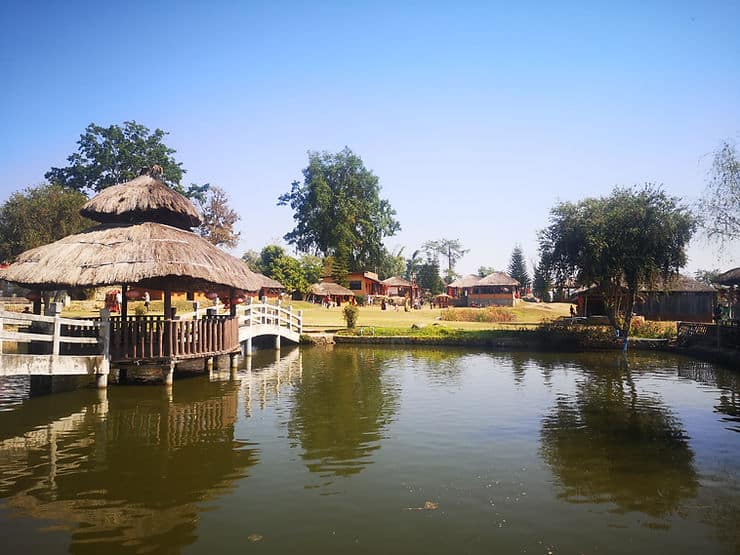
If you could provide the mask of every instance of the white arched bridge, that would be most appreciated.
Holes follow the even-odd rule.
[[[107,311],[101,311],[101,318],[79,319],[63,318],[58,314],[50,316],[5,311],[0,304],[0,376],[19,375],[44,376],[77,375],[95,375],[99,387],[106,387],[110,367],[154,366],[163,368],[164,383],[172,383],[175,364],[186,360],[205,359],[208,366],[217,356],[229,355],[234,368],[239,354],[251,355],[254,339],[260,337],[274,337],[274,347],[279,349],[283,340],[298,344],[302,330],[302,311],[294,311],[292,306],[285,307],[279,302],[272,304],[265,301],[237,306],[229,315],[207,314],[203,316],[193,315],[168,319],[163,316],[110,316]]]

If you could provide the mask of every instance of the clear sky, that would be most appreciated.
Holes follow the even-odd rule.
[[[275,203],[306,166],[308,149],[336,151],[349,145],[380,178],[382,193],[396,210],[403,231],[385,242],[392,249],[403,246],[407,256],[428,239],[457,238],[470,250],[456,269],[470,274],[482,265],[505,269],[514,244],[520,242],[528,260],[536,258],[536,231],[546,226],[549,209],[558,201],[609,193],[613,186],[659,181],[669,193],[694,202],[704,189],[713,151],[724,138],[740,143],[740,2],[436,2],[432,1],[180,2],[48,2],[7,0],[0,5],[0,202],[19,189],[41,183],[48,168],[63,165],[89,122],[106,125],[131,120],[168,131],[167,143],[188,171],[185,182],[208,182],[226,189],[239,215],[242,240],[234,255],[278,240],[292,228],[292,211]],[[698,238],[691,246],[688,271],[740,265],[740,245],[730,245],[723,254]]]

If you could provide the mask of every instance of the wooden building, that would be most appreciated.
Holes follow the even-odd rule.
[[[677,275],[666,283],[657,284],[653,287],[639,289],[633,314],[644,316],[646,320],[667,321],[681,321],[712,322],[713,310],[717,300],[717,291],[711,286],[684,275]],[[578,290],[575,295],[578,316],[606,315],[602,296],[594,287]]]
[[[447,294],[450,298],[447,300],[454,306],[468,306],[468,299],[473,287],[481,280],[480,276],[470,274],[454,280],[454,281],[447,285]]]
[[[379,279],[377,273],[366,271],[364,272],[352,272],[347,275],[347,279],[349,288],[355,296],[380,295],[385,295],[385,285]],[[330,276],[324,276],[322,283],[334,282],[334,279]]]
[[[729,320],[740,320],[740,267],[727,271],[717,276],[716,283],[718,287],[718,294],[720,302],[724,308],[723,311]]]
[[[519,296],[519,282],[502,272],[494,272],[484,277],[469,275],[454,281],[448,285],[448,295],[452,296],[451,303],[455,306],[481,307],[486,306],[514,306]]]

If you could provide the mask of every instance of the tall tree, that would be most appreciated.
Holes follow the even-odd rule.
[[[426,253],[429,260],[438,260],[438,254],[447,259],[447,266],[445,272],[445,282],[449,283],[454,280],[457,274],[455,272],[455,265],[463,256],[469,252],[469,249],[464,249],[459,239],[447,239],[443,238],[438,240],[430,241],[425,242],[422,246],[422,250]]]
[[[157,164],[163,168],[162,179],[164,183],[192,199],[203,201],[207,186],[192,184],[185,188],[181,183],[185,171],[173,156],[176,151],[164,144],[163,140],[168,133],[158,128],[152,132],[145,126],[132,121],[125,121],[122,126],[113,124],[108,127],[103,127],[93,123],[89,124],[77,143],[77,151],[67,158],[69,165],[61,168],[53,167],[44,175],[50,183],[81,191],[87,194],[101,191],[107,187],[131,180],[140,175],[142,169]]]
[[[608,197],[588,198],[577,203],[560,203],[551,210],[549,226],[539,233],[540,248],[544,267],[553,272],[560,283],[571,277],[581,286],[595,285],[603,298],[609,320],[623,339],[626,350],[631,318],[639,286],[653,284],[660,278],[667,279],[687,262],[685,249],[696,227],[695,218],[679,199],[666,195],[659,186],[648,184],[640,188],[616,188]]]
[[[432,261],[421,265],[417,274],[417,283],[422,289],[427,290],[433,295],[443,292],[445,285],[440,276],[439,267],[436,262]]]
[[[50,243],[72,234],[77,233],[96,224],[80,215],[79,210],[88,198],[81,192],[49,184],[36,187],[30,187],[21,192],[13,193],[0,207],[0,261],[10,261],[26,250]]]
[[[421,256],[421,250],[417,250],[412,253],[410,258],[406,259],[406,267],[405,271],[404,276],[407,280],[412,280],[414,276],[418,274],[419,270],[423,263]]]
[[[291,191],[279,196],[278,205],[289,205],[294,211],[295,228],[284,236],[285,240],[296,247],[300,252],[333,256],[338,265],[350,271],[359,271],[375,267],[380,264],[383,254],[383,238],[394,235],[401,228],[395,217],[395,212],[388,201],[380,198],[379,178],[365,167],[360,157],[346,147],[336,154],[325,152],[309,152],[309,165],[303,170],[304,182],[292,182]]]
[[[401,276],[404,274],[406,267],[406,261],[403,256],[404,247],[398,247],[392,251],[385,249],[383,251],[383,255],[380,263],[377,267],[377,271],[378,275],[381,280],[396,276]]]
[[[201,215],[203,222],[198,229],[198,233],[212,244],[223,247],[232,248],[238,244],[240,233],[234,229],[234,225],[240,218],[236,212],[229,207],[229,198],[225,191],[218,187],[210,187],[205,202],[201,204]]]
[[[479,277],[483,277],[487,276],[496,271],[494,267],[490,266],[480,266],[478,269],[477,274]]]
[[[522,290],[526,290],[530,284],[530,278],[527,269],[523,251],[520,245],[516,244],[512,252],[508,268],[508,272],[510,276],[518,281]]]
[[[735,146],[726,140],[715,153],[707,187],[698,207],[702,226],[709,239],[717,240],[722,245],[729,241],[740,239],[740,161]]]
[[[321,281],[323,272],[323,262],[321,258],[311,255],[305,254],[299,258],[306,279],[310,285]]]
[[[548,269],[545,266],[541,259],[537,265],[532,264],[534,268],[532,287],[534,295],[543,300],[547,299],[552,288],[552,283]]]

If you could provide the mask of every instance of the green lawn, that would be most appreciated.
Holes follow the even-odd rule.
[[[392,308],[383,312],[379,306],[359,307],[358,327],[410,328],[415,323],[429,325],[436,323],[451,329],[479,330],[521,327],[528,324],[533,325],[546,321],[569,315],[569,303],[526,303],[522,302],[515,307],[504,309],[511,311],[515,319],[509,323],[449,322],[440,320],[441,309],[430,309],[427,305],[424,309],[405,312],[401,307],[397,312]],[[324,308],[317,304],[293,301],[294,310],[303,310],[304,318],[304,328],[308,331],[335,330],[346,327],[342,314],[342,308]]]

